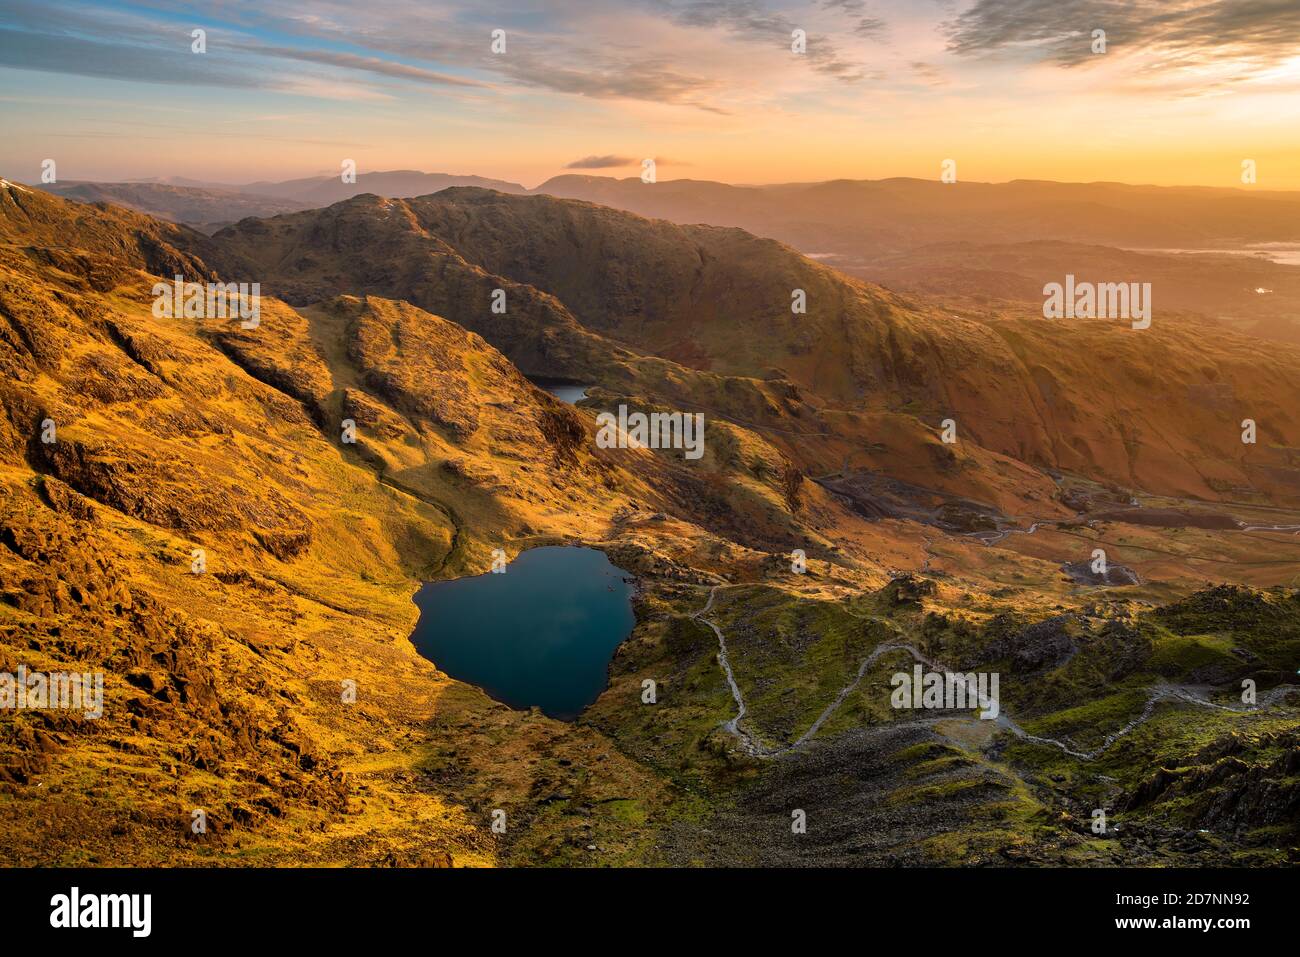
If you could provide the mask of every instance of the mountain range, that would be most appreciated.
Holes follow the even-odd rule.
[[[346,184],[317,180],[239,188],[223,215],[224,188],[160,184],[86,188],[77,202],[7,181],[0,187],[0,318],[6,378],[1,387],[0,666],[100,667],[121,706],[96,723],[54,712],[23,713],[4,727],[0,844],[11,860],[34,863],[659,864],[1281,864],[1293,859],[1300,798],[1294,657],[1299,644],[1300,346],[1157,302],[1153,323],[1047,320],[1024,308],[1019,274],[962,249],[1034,245],[1028,274],[1081,261],[1054,244],[1292,243],[1296,219],[1289,195],[1026,183],[956,189],[911,181],[752,188],[562,177],[534,190],[402,173]],[[561,542],[592,543],[638,580],[636,631],[614,656],[607,691],[573,723],[510,708],[442,673],[409,645],[418,582],[485,572],[494,554]],[[1002,673],[1001,720],[898,722],[879,694],[892,655]],[[595,414],[619,406],[704,413],[706,453],[599,446]],[[156,314],[157,283],[184,280],[259,283],[260,322]],[[951,243],[935,295],[877,283],[798,252],[815,240],[818,254],[880,256],[913,275],[927,247]],[[542,376],[587,384],[587,398],[569,407],[530,382]],[[141,211],[199,201],[204,231]],[[949,275],[956,262],[1006,279],[1001,296]],[[655,709],[635,705],[646,679],[665,689]],[[820,824],[792,842],[791,806]],[[502,806],[517,824],[498,836],[484,822]],[[1086,571],[1098,547],[1125,576]],[[1094,808],[1109,808],[1120,829],[1096,832]],[[202,836],[185,826],[197,806],[213,824]],[[1239,702],[1244,680],[1259,686],[1258,708]],[[750,709],[744,734],[732,719],[741,693]],[[807,572],[790,574],[792,550],[806,554]],[[362,691],[353,705],[337,695],[348,680]]]
[[[1073,269],[1118,280],[1153,282],[1163,310],[1176,311],[1217,326],[1271,340],[1300,344],[1300,201],[1294,193],[1249,189],[1152,187],[1110,183],[1019,181],[997,184],[901,179],[746,186],[692,180],[644,181],[565,173],[534,188],[479,177],[395,171],[358,174],[353,184],[333,175],[238,186],[177,180],[153,183],[67,183],[45,187],[70,199],[112,202],[211,233],[246,216],[264,217],[321,206],[368,192],[392,198],[411,198],[455,186],[476,186],[510,194],[528,193],[583,200],[685,225],[734,226],[781,241],[825,264],[862,279],[979,314],[1040,314],[1043,286]]]

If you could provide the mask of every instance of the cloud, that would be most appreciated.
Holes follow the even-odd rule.
[[[363,5],[315,0],[310,7],[288,0],[269,15],[277,32],[302,39],[302,44],[259,48],[273,55],[435,84],[489,87],[505,83],[596,99],[629,99],[684,106],[725,115],[726,111],[708,103],[706,98],[720,87],[718,81],[672,62],[673,50],[643,52],[634,42],[615,39],[590,25],[593,17],[606,12],[598,0],[580,0],[558,5],[544,16],[526,17],[527,27],[511,27],[510,16],[470,5],[457,7],[372,0]],[[506,53],[490,54],[491,29],[506,30]],[[362,47],[368,55],[335,52],[324,45]],[[398,60],[433,63],[450,69],[433,70]],[[468,78],[486,75],[486,83]]]
[[[911,71],[919,78],[930,86],[941,86],[946,85],[947,81],[939,70],[932,65],[923,61],[914,61],[909,64]]]
[[[337,3],[329,14],[295,12],[292,1],[278,10],[276,28],[304,40],[301,45],[260,48],[278,56],[436,84],[490,87],[502,82],[595,99],[630,99],[683,106],[726,114],[706,100],[720,85],[692,68],[682,68],[671,61],[673,50],[642,52],[635,44],[613,39],[588,24],[600,6],[587,7],[579,0],[570,6],[561,5],[544,17],[528,17],[528,28],[512,28],[507,17],[467,5],[450,16],[434,5],[412,7],[373,0],[362,6]],[[506,30],[506,53],[490,54],[490,30],[498,28]],[[322,44],[363,46],[370,56],[324,50]],[[433,62],[455,71],[428,69],[395,60]],[[488,83],[458,75],[487,75]]]
[[[643,159],[613,155],[598,156],[592,155],[566,164],[563,168],[568,169],[608,169],[632,166],[641,166]],[[693,165],[689,162],[665,157],[653,157],[656,167],[688,167]]]
[[[854,35],[871,39],[881,39],[888,30],[888,24],[880,18],[866,14],[866,0],[822,0],[821,5],[822,9],[837,10],[857,20],[851,31]]]
[[[467,87],[485,87],[482,83],[411,65],[386,60],[376,57],[367,57],[343,52],[267,46],[256,44],[243,44],[242,49],[262,55],[310,62],[431,84]]]
[[[564,169],[606,169],[636,165],[638,161],[630,157],[612,155],[596,156],[592,155],[576,160],[565,165]]]
[[[882,19],[868,16],[860,19],[852,32],[856,35],[877,40],[887,32],[887,24]]]
[[[498,66],[502,74],[518,83],[549,89],[553,91],[597,98],[623,98],[707,108],[697,98],[715,87],[712,81],[679,72],[657,59],[623,59],[596,53],[589,55],[550,54],[543,56],[527,51],[514,52]],[[583,64],[578,67],[558,64]]]
[[[342,101],[383,101],[395,99],[392,95],[371,89],[361,84],[309,76],[286,78],[270,86],[271,89],[290,94]]]
[[[104,79],[127,80],[161,83],[256,88],[266,85],[255,76],[221,69],[215,62],[189,53],[188,44],[182,53],[70,36],[57,36],[0,28],[0,66],[55,73],[70,73]]]
[[[399,97],[404,84],[441,90],[446,95],[518,87],[593,99],[623,99],[684,107],[723,116],[732,116],[732,104],[717,102],[722,96],[754,94],[744,44],[761,45],[787,61],[782,70],[804,71],[852,84],[876,74],[847,51],[849,43],[880,39],[885,26],[865,0],[812,0],[803,10],[809,21],[796,23],[791,11],[768,9],[769,0],[565,0],[532,13],[496,11],[470,4],[384,0],[283,0],[270,8],[250,0],[228,0],[194,22],[208,22],[207,56],[190,54],[189,23],[177,20],[155,0],[140,0],[132,7],[89,6],[67,0],[2,0],[13,36],[0,39],[0,65],[142,82],[253,88],[345,100],[381,100]],[[802,56],[788,55],[792,32],[800,25],[809,31],[807,49]],[[507,31],[507,53],[491,54],[490,32],[498,27]]]
[[[332,99],[359,100],[389,99],[388,95],[355,82],[304,72],[301,68],[285,71],[276,69],[276,61],[285,51],[258,47],[226,29],[208,28],[207,54],[192,53],[190,27],[158,23],[142,17],[113,10],[22,3],[18,0],[6,12],[9,22],[0,29],[0,67],[124,81],[176,85],[271,90]],[[335,60],[303,54],[300,59],[395,76],[411,74],[383,66],[401,67],[366,58],[337,54]],[[442,79],[428,70],[425,82]]]
[[[1091,33],[1095,29],[1105,29],[1109,51],[1146,51],[1154,54],[1154,70],[1236,61],[1238,78],[1245,78],[1262,66],[1275,64],[1295,55],[1300,34],[1300,5],[1292,0],[1101,0],[979,0],[971,7],[943,25],[950,52],[966,56],[1013,53],[1070,67],[1093,60]]]
[[[678,5],[661,0],[659,6],[670,19],[683,26],[724,29],[745,41],[789,47],[792,33],[800,25],[782,14],[768,12],[759,0],[689,0]],[[807,48],[804,58],[813,70],[846,82],[858,82],[866,77],[864,66],[842,56],[834,45],[822,35],[810,30]],[[836,3],[846,10],[842,3]]]

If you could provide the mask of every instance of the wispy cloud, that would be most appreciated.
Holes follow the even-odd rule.
[[[865,0],[806,0],[803,7],[770,8],[768,0],[570,0],[529,11],[511,11],[470,4],[373,0],[361,5],[344,0],[284,0],[272,6],[250,0],[233,0],[189,13],[149,0],[121,9],[61,1],[6,0],[7,26],[16,33],[0,42],[0,64],[17,68],[149,82],[268,89],[330,99],[365,100],[401,96],[401,83],[485,95],[515,87],[600,100],[635,100],[732,116],[731,100],[777,96],[786,80],[807,73],[851,84],[882,76],[848,47],[881,41],[888,24]],[[189,53],[189,31],[194,24],[208,29],[208,55]],[[760,86],[740,51],[751,46],[769,67]],[[802,56],[790,54],[793,30],[806,29],[807,47]],[[493,55],[489,40],[494,29],[506,31],[507,51]]]
[[[947,84],[947,80],[940,71],[931,64],[923,61],[914,61],[908,65],[912,73],[929,86],[942,86]]]
[[[872,38],[879,38],[884,36],[888,30],[886,22],[876,17],[861,17],[852,32],[858,36]]]
[[[387,94],[356,83],[349,84],[323,73],[310,74],[277,61],[288,59],[288,51],[261,47],[229,29],[206,26],[209,53],[194,53],[190,28],[123,11],[55,3],[37,5],[14,0],[5,10],[9,23],[0,29],[0,67],[134,82],[225,88],[274,90],[330,99],[383,99]],[[449,82],[431,71],[402,71],[400,65],[340,54],[314,54],[310,51],[297,51],[297,59],[427,82]]]
[[[403,63],[386,60],[372,56],[362,56],[344,52],[325,50],[312,50],[278,46],[268,46],[256,43],[237,44],[240,49],[265,56],[310,62],[351,70],[415,81],[427,84],[483,88],[486,84],[436,71]]]
[[[665,15],[684,26],[721,29],[743,40],[775,47],[789,47],[793,31],[801,28],[799,23],[784,14],[769,11],[760,0],[662,0],[658,5]],[[809,35],[804,58],[811,69],[846,82],[855,83],[867,77],[867,71],[864,65],[846,56],[824,35],[808,31]],[[843,7],[843,3],[833,4]]]
[[[1174,69],[1208,64],[1235,64],[1234,77],[1245,80],[1266,66],[1277,64],[1300,53],[1300,4],[1290,0],[1068,0],[979,0],[970,8],[948,21],[943,27],[951,52],[965,56],[1009,54],[1071,66],[1098,61],[1092,50],[1092,30],[1104,29],[1109,50],[1117,53],[1144,52],[1152,55],[1147,70]]]
[[[565,164],[565,169],[605,169],[632,166],[638,161],[630,157],[612,155],[598,156],[592,155]]]
[[[227,65],[191,55],[186,46],[184,53],[155,48],[143,50],[137,45],[0,28],[0,65],[11,68],[56,73],[65,73],[108,79],[187,85],[256,88],[266,86],[265,80],[255,74],[229,70]]]

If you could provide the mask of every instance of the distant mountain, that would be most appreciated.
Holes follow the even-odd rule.
[[[167,176],[165,177],[150,177],[132,178],[122,181],[131,184],[144,183],[204,189],[211,189],[233,191],[238,191],[239,187],[235,184],[224,182],[201,180],[180,176]]]
[[[69,181],[40,187],[51,193],[79,202],[106,202],[170,221],[185,224],[209,233],[247,216],[265,217],[310,208],[310,203],[240,192],[234,189],[175,185],[159,183],[101,183]]]
[[[868,263],[831,256],[820,260],[855,275],[868,277],[900,292],[938,298],[960,310],[1012,311],[1041,317],[1044,282],[1072,274],[1084,279],[1152,283],[1153,299],[1162,313],[1199,314],[1209,324],[1206,334],[1216,327],[1300,345],[1300,268],[1267,260],[1261,253],[1230,252],[1178,253],[1139,252],[1106,246],[1043,240],[1008,244],[940,243],[879,257]]]
[[[1017,181],[1003,184],[955,183],[906,179],[744,186],[688,179],[645,184],[640,180],[565,173],[529,191],[519,184],[476,176],[402,170],[358,174],[356,183],[343,183],[337,174],[235,185],[180,179],[119,183],[68,182],[47,189],[77,200],[111,202],[208,231],[248,216],[264,217],[324,206],[365,193],[394,198],[425,196],[454,186],[473,186],[510,194],[541,194],[583,200],[677,223],[740,227],[756,235],[777,239],[851,274],[876,281],[925,264],[907,257],[922,247],[965,243],[998,245],[1049,242],[1145,249],[1246,249],[1252,244],[1296,244],[1300,248],[1300,194],[1241,190]],[[996,294],[1001,280],[993,274],[980,278],[982,294]],[[1280,294],[1269,304],[1284,313],[1297,304]],[[1274,322],[1272,315],[1250,316],[1250,322]],[[1220,274],[1220,285],[1234,281]]]
[[[1138,186],[1114,183],[1063,183],[1023,180],[994,184],[896,178],[876,181],[839,180],[820,183],[741,187],[706,181],[680,180],[646,184],[638,178],[619,179],[581,175],[561,175],[544,182],[532,192],[595,202],[674,222],[737,226],[790,243],[807,252],[826,252],[863,258],[937,242],[1018,242],[1048,240],[1127,247],[1217,248],[1248,243],[1300,242],[1300,193],[1193,187]]]
[[[80,202],[108,202],[174,222],[182,223],[208,233],[249,216],[266,217],[329,205],[340,200],[365,193],[397,197],[424,195],[454,186],[476,186],[508,193],[525,193],[525,188],[518,184],[479,177],[408,171],[360,173],[355,184],[344,184],[339,175],[310,177],[280,182],[259,182],[243,185],[217,184],[177,177],[110,183],[72,180],[38,187],[48,192]]]
[[[399,170],[358,174],[354,184],[332,175],[234,185],[175,178],[117,183],[66,182],[48,190],[74,199],[114,202],[192,226],[234,221],[246,215],[266,216],[322,206],[367,193],[393,198],[424,196],[455,186],[473,186],[510,194],[541,194],[587,201],[678,223],[737,227],[793,245],[807,255],[835,257],[839,269],[860,270],[879,257],[938,243],[1015,243],[1047,241],[1154,249],[1219,249],[1269,243],[1300,243],[1300,193],[1033,181],[997,184],[898,179],[746,186],[687,179],[645,184],[639,179],[570,174],[557,176],[530,190],[516,183],[476,176]]]
[[[357,174],[356,183],[343,183],[339,174],[327,175],[277,182],[255,182],[237,187],[241,192],[292,199],[303,203],[310,208],[322,206],[365,193],[400,198],[429,194],[453,186],[476,186],[508,193],[524,193],[526,188],[518,184],[471,175],[467,176],[404,170]]]

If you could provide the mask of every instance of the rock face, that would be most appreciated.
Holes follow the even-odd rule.
[[[1078,643],[1072,633],[1073,616],[1057,615],[1025,626],[1017,632],[996,639],[985,647],[982,660],[991,661],[1009,657],[1020,670],[1032,673],[1056,667],[1066,662],[1078,649]]]
[[[920,606],[923,598],[934,595],[936,590],[934,582],[923,578],[919,578],[910,574],[905,574],[890,581],[884,590],[884,596],[889,603],[896,606],[910,605],[915,606]]]
[[[1248,742],[1237,736],[1221,739],[1208,747],[1191,763],[1178,768],[1158,768],[1126,797],[1126,810],[1149,810],[1154,805],[1169,804],[1179,809],[1175,812],[1186,826],[1240,833],[1252,828],[1273,827],[1294,828],[1300,820],[1300,736],[1293,732],[1267,735],[1260,740]],[[1273,760],[1239,759],[1234,753],[1262,748],[1279,752]]]
[[[1139,583],[1138,577],[1132,569],[1116,564],[1108,564],[1104,571],[1096,571],[1088,560],[1063,564],[1062,569],[1075,583],[1090,585],[1126,585]]]

